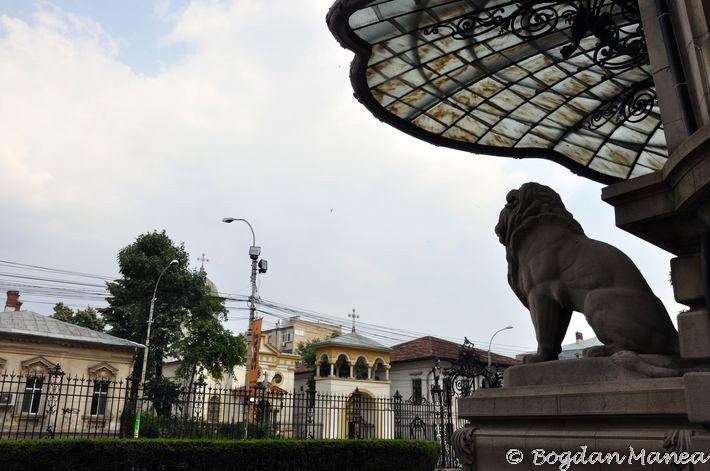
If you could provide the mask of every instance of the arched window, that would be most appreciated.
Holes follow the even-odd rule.
[[[374,438],[375,434],[377,417],[377,409],[373,398],[367,393],[356,388],[356,390],[349,396],[346,406],[346,412],[345,417],[347,438],[365,439],[370,438]]]
[[[329,358],[326,354],[322,354],[319,361],[321,362],[319,367],[318,368],[318,376],[321,377],[328,377],[330,374],[330,367]]]
[[[376,358],[373,368],[373,379],[380,381],[383,381],[387,379],[385,370],[384,361],[380,358]]]
[[[367,359],[363,356],[359,356],[356,362],[354,369],[354,378],[361,380],[367,380],[369,376],[368,371],[369,370],[368,365]]]
[[[337,359],[335,367],[336,369],[336,373],[337,377],[342,378],[350,378],[350,367],[348,357],[344,354],[340,354]]]

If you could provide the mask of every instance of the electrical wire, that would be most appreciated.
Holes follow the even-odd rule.
[[[19,289],[25,294],[41,298],[59,298],[92,303],[105,303],[110,294],[105,285],[69,279],[23,273],[14,273],[3,271],[0,274],[0,289]],[[351,325],[352,320],[262,298],[258,302],[260,313],[282,320],[296,315],[315,322],[331,324],[346,329]],[[388,343],[394,342],[399,343],[427,336],[433,334],[363,322],[357,322],[357,329],[365,334],[382,339]],[[0,259],[0,267],[26,271],[37,271],[43,273],[100,280],[106,283],[115,282],[115,278],[89,273],[21,263]],[[248,302],[250,296],[236,293],[217,292],[216,296],[227,302]],[[530,351],[530,348],[514,345],[494,343],[497,351],[515,354]],[[444,336],[437,337],[461,343],[462,339]],[[180,293],[174,290],[158,290],[165,293]],[[45,301],[26,301],[42,304],[53,304]],[[225,306],[229,309],[249,309],[231,306]],[[488,342],[472,340],[476,344],[484,344]]]

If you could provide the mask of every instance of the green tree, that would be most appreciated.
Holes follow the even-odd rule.
[[[314,390],[315,388],[316,360],[317,362],[315,344],[324,341],[318,337],[313,339],[299,342],[296,348],[296,353],[300,358],[300,364],[313,370],[310,376],[307,380],[307,386],[309,390]],[[342,332],[334,331],[325,338],[328,339],[340,336]]]
[[[140,343],[145,343],[148,313],[156,281],[161,271],[174,259],[178,263],[167,269],[160,281],[155,303],[146,377],[162,385],[163,361],[168,356],[190,355],[189,361],[207,365],[208,371],[217,372],[220,366],[223,371],[243,361],[243,355],[236,342],[225,344],[225,330],[219,322],[227,317],[223,299],[213,295],[206,286],[207,279],[204,271],[190,271],[189,266],[189,256],[183,245],[175,245],[165,232],[154,231],[138,236],[134,242],[119,251],[118,256],[120,279],[107,283],[109,307],[102,309],[102,313],[111,334]],[[142,351],[134,361],[133,376],[140,377],[142,364]],[[214,339],[219,339],[211,350],[207,345]],[[228,348],[234,348],[235,352],[224,353]],[[189,347],[200,345],[193,352]]]
[[[49,317],[66,322],[72,322],[74,314],[74,311],[63,303],[59,302],[60,303],[56,303],[53,309],[54,313]]]
[[[222,299],[211,294],[208,286],[204,285],[205,292],[203,298],[191,311],[192,316],[185,329],[185,335],[178,343],[177,351],[181,364],[178,370],[178,375],[192,383],[200,367],[216,380],[220,380],[225,373],[231,373],[235,366],[245,363],[247,352],[247,345],[244,335],[235,336],[222,325],[221,321],[227,319],[227,312]]]
[[[318,338],[308,340],[299,342],[296,347],[296,353],[300,358],[300,363],[304,366],[310,368],[315,368],[317,359],[316,358],[316,353],[314,345],[323,341],[322,339]],[[342,333],[334,331],[325,338],[329,339],[337,337]]]
[[[94,308],[88,307],[85,309],[79,309],[75,312],[63,303],[59,302],[53,307],[54,313],[50,317],[80,326],[99,331],[103,331],[105,327],[105,323]]]

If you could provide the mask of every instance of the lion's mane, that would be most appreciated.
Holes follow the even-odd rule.
[[[549,187],[533,182],[529,182],[522,185],[519,189],[510,191],[507,196],[507,204],[501,212],[499,221],[495,228],[495,232],[501,242],[506,248],[506,257],[508,264],[508,280],[511,287],[527,308],[527,303],[518,285],[518,264],[516,246],[516,242],[520,240],[530,231],[542,223],[552,222],[566,226],[570,231],[580,234],[584,234],[582,227],[566,209],[559,195]]]

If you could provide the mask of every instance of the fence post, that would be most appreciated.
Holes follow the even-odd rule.
[[[434,366],[432,369],[434,379],[434,383],[432,386],[432,396],[433,404],[438,414],[439,424],[438,429],[439,439],[441,444],[440,457],[440,467],[446,467],[447,463],[446,457],[447,439],[446,433],[444,405],[442,394],[442,389],[439,383],[441,372],[441,368],[439,365],[439,359],[437,358]]]
[[[50,368],[47,373],[48,380],[47,385],[47,398],[44,405],[41,425],[40,428],[40,438],[44,437],[42,429],[44,427],[45,419],[48,419],[48,424],[46,428],[46,433],[49,438],[54,438],[55,432],[54,428],[56,424],[56,413],[58,409],[59,397],[61,393],[61,386],[62,380],[65,374],[62,370],[60,365],[57,363],[54,367]],[[52,417],[54,414],[55,420],[53,424]]]
[[[393,397],[394,405],[394,415],[395,439],[402,439],[402,416],[401,418],[402,410],[402,397],[399,391],[397,389]]]

